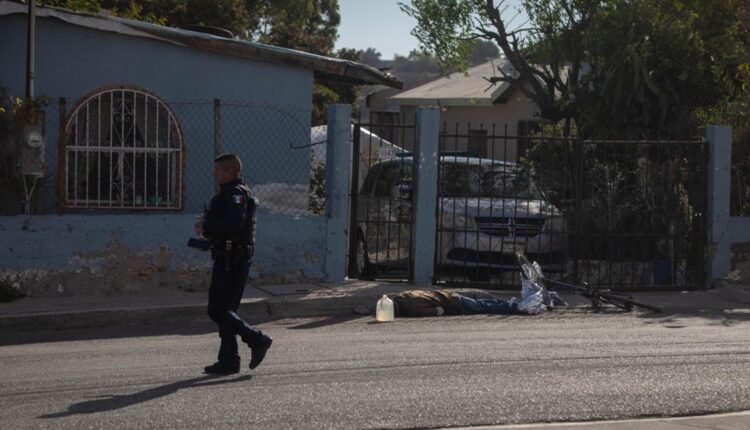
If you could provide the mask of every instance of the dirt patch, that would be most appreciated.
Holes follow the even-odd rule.
[[[83,295],[102,295],[135,294],[162,289],[195,292],[207,291],[210,284],[211,260],[206,256],[191,263],[185,262],[165,245],[151,251],[135,251],[125,246],[120,241],[113,241],[105,247],[95,252],[74,255],[69,261],[69,268],[57,270],[33,269],[17,271],[0,271],[0,301],[4,295],[10,300],[21,296],[42,297]],[[256,286],[263,285],[321,282],[321,279],[313,279],[306,277],[303,270],[291,270],[286,273],[275,273],[275,268],[254,264],[251,270],[254,276],[247,284]]]

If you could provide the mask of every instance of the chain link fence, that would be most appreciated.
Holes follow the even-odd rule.
[[[268,103],[254,103],[238,100],[198,100],[164,101],[140,90],[111,89],[74,101],[62,99],[48,104],[45,109],[44,132],[46,139],[45,164],[46,176],[38,181],[32,200],[33,213],[44,214],[83,210],[102,212],[122,211],[132,213],[175,212],[200,213],[217,189],[212,173],[214,157],[223,152],[235,152],[243,161],[242,176],[260,202],[262,210],[281,215],[300,216],[323,213],[324,204],[324,166],[312,158],[312,145],[326,145],[325,139],[311,143],[308,109],[298,106],[284,106]],[[23,206],[23,186],[11,162],[17,147],[8,141],[3,164],[4,189],[2,214],[20,214]]]

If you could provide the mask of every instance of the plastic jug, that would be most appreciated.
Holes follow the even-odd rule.
[[[379,299],[376,305],[376,320],[379,322],[386,322],[394,320],[394,305],[392,300],[385,295],[380,299]]]

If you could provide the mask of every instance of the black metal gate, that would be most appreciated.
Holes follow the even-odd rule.
[[[354,124],[353,129],[353,158],[350,221],[349,278],[371,279],[378,278],[400,280],[408,280],[412,278],[413,261],[412,254],[413,223],[412,219],[414,158],[412,154],[415,144],[415,124]]]
[[[584,140],[561,137],[556,129],[539,130],[532,136],[509,135],[507,126],[501,129],[455,125],[451,130],[445,126],[441,132],[436,263],[438,283],[477,283],[492,287],[518,288],[520,284],[514,252],[522,251],[541,264],[551,276],[570,278],[617,289],[645,289],[695,288],[703,285],[706,267],[707,144],[701,139],[675,140]]]

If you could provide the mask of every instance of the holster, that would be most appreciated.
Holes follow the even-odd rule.
[[[212,256],[214,260],[223,259],[226,271],[229,271],[232,264],[244,260],[250,260],[254,255],[255,250],[253,245],[242,245],[229,240],[225,242],[223,246],[212,248]]]

